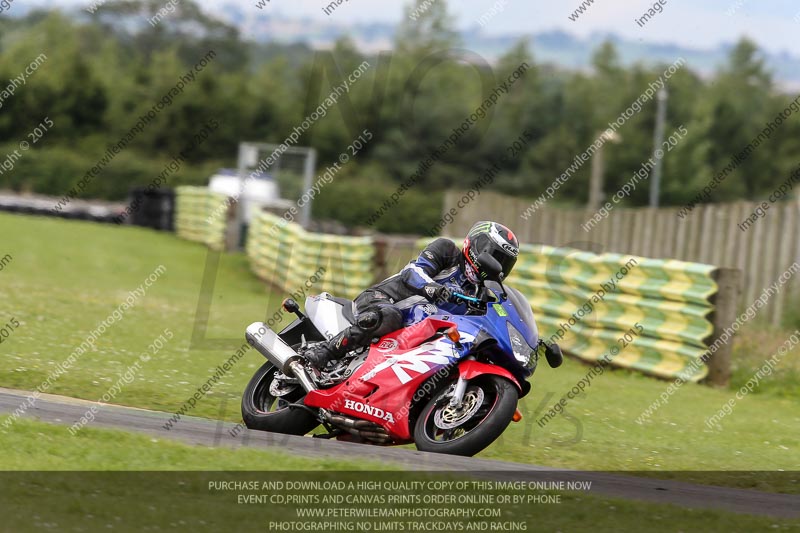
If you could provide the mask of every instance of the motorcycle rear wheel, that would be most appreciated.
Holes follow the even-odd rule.
[[[494,375],[483,375],[469,382],[460,410],[449,407],[450,391],[446,389],[435,396],[423,409],[415,423],[414,438],[417,450],[463,456],[473,456],[487,447],[499,437],[510,423],[516,408],[519,396],[516,386],[508,380]]]
[[[303,408],[291,407],[292,403],[302,405],[305,392],[300,388],[285,395],[277,398],[271,395],[270,388],[276,369],[270,362],[266,362],[256,372],[248,384],[243,394],[241,407],[242,417],[247,428],[264,431],[294,435],[305,435],[317,427],[320,423],[313,415]]]

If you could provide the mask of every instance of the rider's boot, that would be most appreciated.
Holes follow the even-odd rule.
[[[321,370],[332,360],[339,359],[349,352],[369,344],[373,333],[380,323],[380,314],[371,311],[360,314],[355,324],[345,329],[329,340],[311,344],[302,354],[312,366]]]

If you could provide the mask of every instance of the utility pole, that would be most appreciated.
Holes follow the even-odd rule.
[[[650,193],[649,206],[655,208],[659,206],[660,183],[661,179],[662,161],[664,153],[661,147],[663,140],[668,94],[666,87],[662,87],[657,93],[657,110],[655,127],[654,132],[654,138],[653,159],[655,163],[652,173],[652,177],[650,185]]]
[[[604,155],[605,141],[595,152],[592,157],[588,199],[587,208],[591,211],[596,211],[600,206],[603,194],[605,164]],[[620,141],[621,137],[614,131],[609,129],[599,134],[598,138],[603,138],[606,142],[610,141],[616,143]]]
[[[258,156],[254,146],[248,143],[239,143],[237,162],[237,171],[239,187],[238,195],[231,208],[235,210],[235,227],[231,234],[230,242],[233,243],[234,250],[240,250],[245,237],[244,232],[244,227],[246,223],[245,209],[246,205],[247,168],[255,166]]]
[[[305,161],[303,173],[304,173],[304,191],[309,191],[312,187],[314,178],[314,174],[316,166],[316,150],[310,147],[307,151],[307,155]],[[302,227],[306,229],[309,229],[311,218],[311,201],[309,201],[304,203],[301,209],[299,222]]]

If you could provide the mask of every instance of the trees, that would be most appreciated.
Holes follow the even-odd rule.
[[[718,73],[713,83],[713,91],[708,92],[705,111],[705,129],[700,133],[706,140],[705,163],[716,173],[722,171],[734,155],[739,154],[762,129],[771,111],[773,115],[776,110],[774,88],[771,76],[766,70],[755,43],[743,37],[732,50],[728,62]],[[754,198],[768,190],[777,172],[777,162],[772,156],[776,147],[770,140],[751,154],[713,195],[712,200],[731,200],[739,198]]]
[[[380,55],[365,54],[344,37],[330,51],[314,51],[303,45],[258,45],[243,41],[234,28],[206,16],[192,0],[182,0],[174,13],[149,24],[164,3],[153,0],[110,1],[84,20],[57,13],[35,12],[11,25],[0,18],[0,79],[16,78],[40,52],[48,61],[0,108],[0,153],[8,153],[47,114],[56,126],[34,147],[36,157],[27,157],[0,178],[1,186],[62,195],[211,48],[217,56],[102,173],[84,194],[121,199],[130,187],[146,184],[181,152],[208,118],[220,123],[210,140],[192,151],[170,183],[203,183],[212,168],[234,163],[239,141],[281,142],[349,74],[365,60],[371,65],[340,101],[303,134],[297,144],[314,146],[320,154],[319,169],[334,162],[364,127],[372,132],[373,138],[342,170],[317,203],[315,215],[334,217],[356,226],[443,144],[521,64],[525,73],[498,95],[494,104],[441,153],[390,215],[381,219],[378,229],[402,231],[431,227],[437,220],[434,204],[446,188],[469,189],[485,168],[496,162],[501,168],[491,188],[512,195],[538,197],[600,133],[662,74],[666,65],[623,65],[613,43],[604,43],[595,51],[591,71],[573,72],[536,61],[536,47],[521,39],[493,63],[462,47],[448,15],[446,0],[413,2],[397,32],[394,50]],[[729,61],[710,79],[702,78],[685,65],[670,79],[666,135],[683,125],[689,133],[664,159],[661,204],[681,204],[691,199],[792,100],[777,89],[755,45],[744,38],[731,49]],[[795,156],[800,144],[800,120],[792,116],[715,190],[711,201],[764,197],[797,166]],[[651,154],[655,98],[618,129],[623,141],[606,147],[606,196],[623,185]],[[581,205],[586,202],[590,164],[584,164],[559,191],[554,203]],[[502,159],[507,147],[524,132],[529,141],[514,157]],[[639,186],[625,202],[632,206],[647,204],[647,184]]]

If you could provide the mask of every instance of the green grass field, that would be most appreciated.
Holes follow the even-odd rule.
[[[63,427],[25,419],[16,422],[11,429],[0,429],[0,446],[4,451],[0,464],[0,470],[32,471],[39,470],[83,471],[108,471],[125,470],[148,471],[160,470],[181,471],[200,471],[205,470],[234,471],[261,470],[269,471],[326,470],[332,471],[349,470],[381,470],[392,469],[390,465],[373,461],[351,461],[327,458],[314,459],[296,456],[278,451],[249,448],[234,449],[193,446],[169,439],[159,439],[137,433],[88,427],[72,437]]]
[[[268,521],[292,519],[296,505],[237,505],[237,495],[248,491],[216,492],[207,489],[209,481],[248,479],[271,481],[282,479],[312,479],[308,477],[296,478],[285,472],[315,470],[314,479],[325,480],[328,473],[359,480],[364,478],[349,472],[364,472],[370,479],[381,478],[397,480],[401,473],[380,473],[392,466],[373,462],[301,458],[280,452],[249,449],[211,449],[120,431],[88,428],[72,438],[65,430],[40,422],[20,420],[9,430],[0,429],[0,448],[4,451],[0,464],[0,469],[18,471],[0,473],[0,510],[7,510],[2,529],[9,531],[39,531],[56,527],[63,531],[89,531],[110,528],[116,531],[141,531],[143,527],[198,531],[264,531]],[[519,506],[503,506],[503,520],[536,524],[537,531],[573,531],[589,527],[595,532],[636,531],[646,520],[648,532],[707,531],[711,523],[718,530],[736,531],[747,530],[797,531],[800,521],[741,515],[716,510],[692,510],[669,505],[625,501],[592,494],[566,492],[560,494],[560,503]],[[108,472],[118,470],[135,471],[127,474]],[[253,470],[265,472],[254,476]],[[153,473],[167,470],[175,473]],[[42,507],[43,496],[48,504]],[[88,474],[75,471],[95,471]]]
[[[124,386],[111,402],[173,412],[242,344],[244,326],[277,310],[281,297],[272,294],[250,273],[244,255],[224,255],[217,274],[207,338],[232,340],[217,349],[189,349],[207,251],[203,246],[179,240],[172,234],[72,221],[0,214],[0,257],[9,253],[13,258],[0,273],[0,325],[14,318],[21,324],[0,346],[0,386],[32,390],[60,363],[160,264],[167,270],[140,301],[100,337],[92,350],[85,354],[47,392],[94,400],[100,398],[166,327],[175,337],[143,366],[131,384]],[[512,425],[499,442],[482,453],[482,457],[577,469],[649,471],[693,470],[706,471],[800,470],[800,415],[796,395],[785,394],[780,375],[770,376],[771,384],[737,402],[734,412],[723,419],[722,428],[708,428],[703,422],[732,397],[733,391],[686,384],[642,426],[635,420],[670,384],[625,371],[608,372],[594,379],[584,395],[568,402],[565,416],[559,416],[540,428],[535,421],[588,371],[584,365],[568,359],[557,371],[540,364],[534,379],[532,393],[522,401],[523,421]],[[251,351],[198,404],[192,415],[216,418],[225,399],[223,417],[237,422],[240,393],[263,357]],[[770,355],[748,355],[737,375],[747,375],[748,368]],[[778,489],[800,492],[797,488],[783,486]]]

